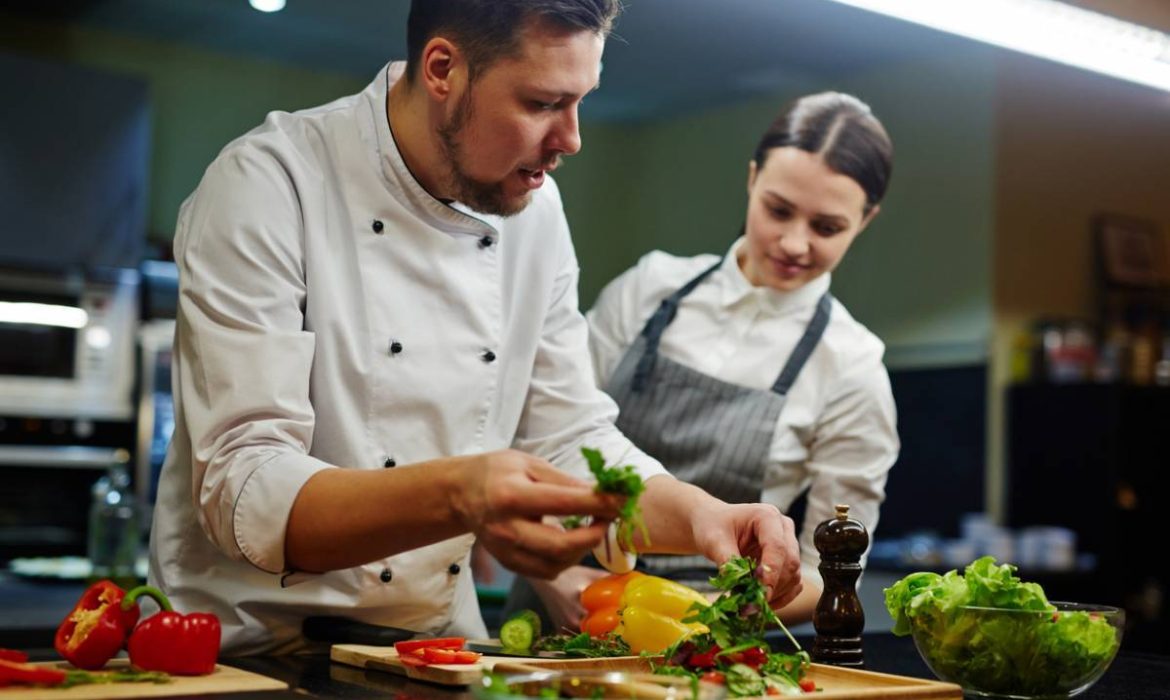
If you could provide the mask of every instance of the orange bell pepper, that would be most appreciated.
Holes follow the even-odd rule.
[[[644,576],[641,572],[633,571],[625,574],[606,576],[595,581],[582,591],[580,600],[587,613],[581,624],[581,631],[589,633],[593,638],[601,637],[617,628],[619,619],[616,613],[627,585],[633,580]]]

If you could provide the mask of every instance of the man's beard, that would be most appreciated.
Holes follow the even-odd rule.
[[[487,182],[476,179],[467,174],[463,166],[463,149],[461,141],[462,132],[471,114],[471,86],[464,93],[450,118],[438,130],[439,140],[448,169],[447,178],[447,192],[457,200],[478,212],[507,217],[520,213],[531,201],[531,193],[510,200],[505,193],[503,182]]]

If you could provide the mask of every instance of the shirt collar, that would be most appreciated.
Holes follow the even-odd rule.
[[[366,124],[373,131],[379,170],[389,186],[404,196],[406,204],[439,228],[453,232],[496,236],[500,218],[474,212],[458,203],[447,205],[426,191],[408,168],[397,146],[386,111],[387,95],[390,89],[405,73],[405,62],[391,62],[384,67],[363,94],[368,106],[370,119]]]
[[[756,304],[766,313],[773,315],[780,315],[815,305],[830,286],[831,278],[830,273],[824,273],[798,289],[791,291],[783,291],[761,286],[754,286],[744,275],[737,261],[737,254],[746,241],[741,235],[731,246],[724,257],[720,267],[716,274],[722,287],[722,298],[724,306],[731,306],[747,299]]]

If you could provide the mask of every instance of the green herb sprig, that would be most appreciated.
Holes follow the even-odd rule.
[[[65,681],[56,687],[67,688],[82,685],[122,683],[152,683],[159,684],[172,682],[172,677],[168,674],[163,672],[147,671],[138,671],[128,668],[104,672],[93,672],[81,670],[67,670]]]
[[[729,695],[735,697],[763,695],[767,692],[790,694],[800,692],[800,682],[810,665],[809,654],[801,648],[769,606],[765,586],[755,577],[756,563],[748,558],[738,557],[727,561],[709,581],[722,594],[707,607],[695,604],[683,622],[700,622],[709,628],[708,632],[681,640],[664,653],[668,663],[654,667],[655,672],[697,677],[710,666],[713,655],[714,668],[725,675]],[[770,625],[780,626],[797,651],[789,654],[763,651],[769,649],[762,635]],[[706,655],[709,660],[701,664],[695,664],[695,659]],[[755,654],[755,660],[749,663],[745,658],[750,654]]]
[[[568,634],[542,636],[532,647],[539,651],[563,651],[569,656],[593,658],[627,656],[631,655],[630,647],[621,637],[611,632],[599,638],[592,638],[587,632],[574,635]]]
[[[798,652],[802,648],[792,636],[770,607],[766,589],[755,575],[756,563],[748,557],[737,557],[729,560],[721,566],[716,576],[709,579],[710,584],[723,593],[708,607],[701,607],[682,621],[687,622],[699,622],[707,626],[716,643],[725,650],[737,645],[761,642],[765,631],[770,624],[781,628]]]
[[[581,451],[587,462],[590,470],[596,480],[595,490],[599,493],[605,493],[625,496],[626,499],[619,511],[617,538],[620,545],[625,551],[637,553],[634,543],[634,532],[640,532],[644,543],[649,544],[649,538],[639,503],[639,498],[645,490],[645,484],[633,465],[620,466],[608,466],[601,452],[595,449],[583,447]]]

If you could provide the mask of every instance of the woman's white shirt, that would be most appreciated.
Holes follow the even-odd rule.
[[[875,531],[887,476],[899,451],[895,408],[887,372],[882,362],[884,344],[834,299],[828,328],[790,391],[778,419],[762,486],[762,501],[786,511],[801,492],[809,488],[808,504],[800,536],[803,577],[820,586],[819,557],[811,539],[816,525],[834,515],[835,504],[850,504],[850,514]],[[678,314],[661,338],[660,352],[668,358],[723,381],[762,390],[770,389],[813,315],[817,301],[830,287],[827,273],[792,293],[754,286],[743,276],[735,258],[742,239],[733,244],[718,270],[682,300]],[[720,258],[714,255],[679,257],[655,250],[605,287],[589,314],[591,356],[598,385],[603,387],[660,302]]]

